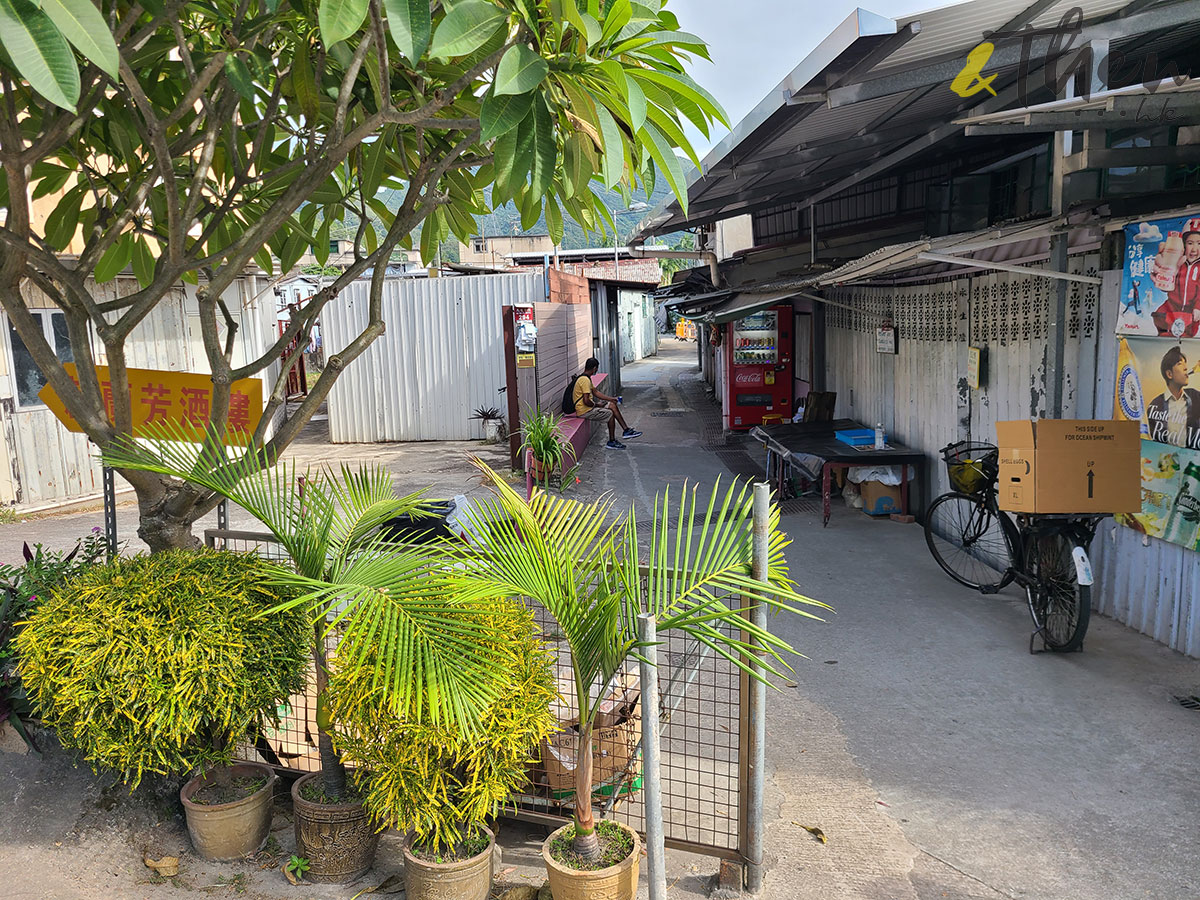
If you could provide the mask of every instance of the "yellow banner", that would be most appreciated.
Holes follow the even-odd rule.
[[[174,424],[202,433],[209,425],[213,385],[210,375],[127,368],[134,437],[158,436],[146,427]],[[233,382],[225,444],[244,446],[263,415],[262,382],[255,377]],[[71,432],[82,433],[83,429],[67,411],[62,401],[48,383],[39,393],[39,397]],[[114,421],[113,394],[108,367],[97,366],[96,371],[109,421]],[[75,363],[65,363],[63,367],[78,385],[78,378]]]

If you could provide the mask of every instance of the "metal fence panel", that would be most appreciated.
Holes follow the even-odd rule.
[[[673,631],[660,635],[658,679],[661,702],[661,770],[666,846],[713,856],[741,860],[745,829],[749,685],[746,676],[731,662]],[[595,748],[611,769],[593,797],[599,814],[644,831],[645,811],[641,791],[640,731],[636,702],[633,716],[598,733]],[[240,748],[242,758],[258,761],[258,757],[284,770],[298,774],[318,771],[315,695],[311,684],[281,708],[281,727]],[[545,762],[553,755],[546,749],[529,769],[529,784],[513,799],[517,818],[558,826],[567,822],[572,813],[572,790],[564,765]],[[534,605],[535,619],[555,659],[554,671],[565,697],[555,708],[558,719],[568,725],[578,712],[572,698],[569,650],[545,609]],[[208,547],[260,553],[276,560],[284,555],[270,534],[212,529],[204,533]],[[631,684],[636,684],[638,665],[634,660],[627,666]],[[331,657],[336,651],[335,639],[326,644]]]
[[[544,290],[541,270],[525,273],[458,277],[390,279],[384,284],[383,317],[388,329],[342,374],[330,393],[328,407],[331,439],[336,442],[482,439],[482,423],[469,419],[474,409],[483,406],[505,408],[500,390],[505,384],[502,306],[543,300]],[[367,325],[369,281],[352,283],[322,313],[327,357],[342,351]]]

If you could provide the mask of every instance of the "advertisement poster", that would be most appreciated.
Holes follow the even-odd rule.
[[[1126,244],[1117,331],[1123,334],[1195,339],[1200,334],[1200,216],[1147,220],[1125,226]]]
[[[1118,522],[1143,533],[1195,549],[1200,535],[1200,345],[1200,340],[1166,340],[1154,337],[1119,337],[1115,418],[1139,422],[1142,435],[1141,450],[1142,512],[1116,516]]]

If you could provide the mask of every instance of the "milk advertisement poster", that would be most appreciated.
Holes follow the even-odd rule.
[[[1117,332],[1124,334],[1176,338],[1195,338],[1200,336],[1200,215],[1170,219],[1147,220],[1125,226],[1126,243]]]

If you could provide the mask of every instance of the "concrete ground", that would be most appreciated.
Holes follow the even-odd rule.
[[[792,537],[788,564],[804,592],[835,607],[824,624],[781,617],[772,624],[808,658],[795,661],[795,675],[769,693],[766,898],[901,900],[1024,898],[1051,900],[1200,898],[1200,834],[1195,827],[1200,788],[1194,773],[1200,713],[1181,707],[1173,698],[1200,694],[1200,666],[1111,620],[1094,617],[1082,654],[1028,654],[1029,614],[1014,588],[992,598],[971,594],[946,578],[930,559],[919,526],[873,520],[835,501],[833,521],[823,529],[813,504],[788,503],[781,525]],[[401,869],[395,835],[385,835],[376,870],[356,886],[291,888],[276,869],[293,844],[287,803],[277,804],[276,852],[245,863],[207,864],[191,855],[168,785],[131,796],[52,752],[42,761],[24,753],[9,731],[0,743],[0,895],[10,898],[163,897],[183,889],[228,896],[350,898]],[[595,438],[573,492],[584,499],[609,490],[645,514],[658,490],[750,470],[758,457],[738,439],[725,441],[695,371],[695,347],[667,338],[659,356],[623,369],[626,415],[646,433],[625,451],[606,451]],[[441,495],[471,486],[460,453],[480,445],[325,446],[317,436],[295,451],[310,458],[378,458],[404,483],[436,480]],[[507,822],[500,829],[504,855],[494,895],[517,884],[540,885],[539,829]],[[95,512],[0,526],[0,561],[15,561],[26,535],[61,546],[100,521]],[[712,858],[668,852],[668,882],[672,898],[704,897],[717,864]],[[181,854],[182,874],[163,884],[141,862],[143,852]],[[829,840],[822,844],[801,826],[819,827]]]

